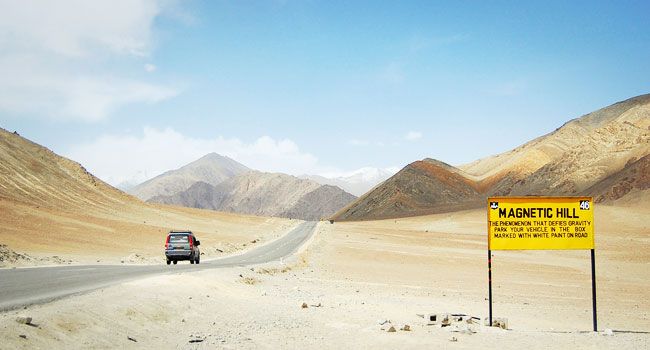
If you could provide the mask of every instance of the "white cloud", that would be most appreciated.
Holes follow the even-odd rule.
[[[405,135],[405,139],[409,141],[414,141],[422,138],[422,132],[410,131]]]
[[[265,135],[248,144],[236,138],[225,138],[221,136],[209,139],[194,138],[188,137],[170,128],[162,130],[146,127],[142,135],[105,135],[90,143],[77,145],[64,154],[70,158],[81,163],[92,173],[113,185],[119,185],[125,183],[139,183],[169,170],[178,168],[197,159],[210,152],[215,152],[233,159],[253,169],[272,172],[282,172],[296,175],[315,172],[320,170],[316,156],[301,151],[296,143],[288,139],[277,140]]]
[[[152,103],[177,95],[178,89],[137,80],[115,72],[128,67],[130,61],[137,63],[151,53],[154,43],[152,31],[155,18],[161,14],[162,4],[155,0],[118,0],[92,1],[78,0],[56,1],[16,1],[0,0],[0,77],[0,109],[20,114],[25,113],[59,119],[75,119],[89,121],[105,119],[111,111],[125,104],[143,102]],[[110,64],[119,61],[122,65]]]
[[[144,69],[145,71],[150,73],[155,71],[158,68],[155,65],[148,63],[144,65]]]

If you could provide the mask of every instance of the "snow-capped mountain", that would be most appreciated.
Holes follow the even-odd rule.
[[[398,167],[382,168],[364,167],[353,171],[342,173],[329,173],[318,175],[304,175],[300,177],[303,178],[310,179],[324,185],[330,185],[339,187],[356,196],[360,196],[387,179],[396,173],[399,169]]]

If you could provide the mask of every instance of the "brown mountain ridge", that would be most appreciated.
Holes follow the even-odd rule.
[[[647,156],[650,152],[650,93],[620,102],[572,120],[556,130],[505,153],[481,159],[459,167],[454,167],[439,161],[429,159],[413,162],[396,174],[334,215],[333,220],[370,220],[422,215],[474,208],[484,205],[486,197],[494,195],[592,195],[599,201],[611,201],[647,193],[648,163]]]

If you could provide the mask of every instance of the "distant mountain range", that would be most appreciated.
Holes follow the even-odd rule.
[[[289,175],[277,173],[272,174],[254,171],[231,159],[215,153],[211,153],[176,170],[169,171],[132,188],[129,192],[142,199],[149,202],[264,216],[288,217],[306,220],[315,220],[327,218],[357,198],[335,186],[325,185],[306,179],[300,179]]]
[[[352,201],[357,198],[337,187],[326,185],[321,185],[313,181],[302,179],[285,174],[251,171],[246,173],[232,177],[215,186],[202,182],[197,182],[188,189],[170,196],[155,196],[148,201],[169,204],[246,214],[295,218],[306,220],[317,220],[327,218]]]
[[[553,132],[533,140],[508,152],[475,161],[457,168],[436,160],[428,159],[411,163],[396,174],[334,215],[335,220],[366,220],[421,215],[480,207],[485,205],[486,196],[497,195],[592,195],[597,202],[624,200],[647,201],[650,197],[649,163],[650,143],[650,94],[626,100],[570,121]]]
[[[302,175],[300,178],[310,179],[324,185],[336,186],[356,196],[360,196],[364,194],[380,183],[384,181],[396,173],[398,169],[382,169],[369,167],[365,167],[343,175],[327,177],[319,175]]]

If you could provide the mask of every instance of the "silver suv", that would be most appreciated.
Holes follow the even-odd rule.
[[[199,247],[200,243],[191,231],[170,231],[167,236],[165,246],[165,253],[167,265],[172,263],[176,264],[180,260],[189,260],[191,264],[200,264],[200,252]]]

